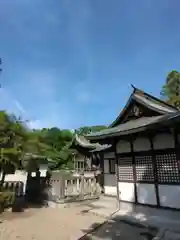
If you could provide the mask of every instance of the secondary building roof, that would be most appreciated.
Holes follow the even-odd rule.
[[[77,145],[81,146],[81,147],[86,149],[91,152],[97,152],[102,151],[106,149],[111,147],[111,145],[105,144],[102,145],[98,143],[90,143],[89,139],[88,141],[84,136],[78,136],[76,133],[75,137],[75,141]]]

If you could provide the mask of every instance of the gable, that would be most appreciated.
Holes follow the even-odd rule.
[[[161,115],[160,113],[154,110],[150,109],[142,104],[136,101],[132,101],[132,102],[128,107],[126,111],[122,116],[119,123],[119,121],[118,121],[116,126],[120,124],[124,123],[128,121],[137,119],[143,117],[149,117]]]
[[[133,120],[142,117],[149,117],[167,114],[168,113],[172,113],[177,111],[178,110],[174,107],[149,94],[146,93],[138,89],[134,88],[134,90],[130,97],[125,106],[119,115],[116,119],[109,127],[115,127],[130,120]]]

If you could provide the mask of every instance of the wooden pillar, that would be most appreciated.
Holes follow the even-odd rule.
[[[174,140],[175,144],[176,158],[178,167],[179,175],[180,177],[180,144],[178,138],[178,134],[177,129],[173,129]]]
[[[151,147],[152,163],[153,169],[154,181],[155,187],[155,191],[156,197],[157,207],[160,207],[160,200],[159,195],[158,180],[157,170],[156,155],[154,149],[153,141],[153,137],[152,134],[149,138]]]
[[[134,189],[135,201],[135,203],[138,203],[137,187],[137,182],[136,171],[136,167],[135,156],[133,144],[133,140],[132,136],[130,140],[131,152],[132,158],[133,172]]]
[[[113,148],[115,155],[116,166],[115,164],[116,168],[116,178],[117,192],[117,208],[120,209],[120,198],[119,183],[118,185],[119,179],[119,169],[118,164],[119,166],[118,162],[118,158],[116,146],[117,144],[117,139],[114,139],[113,142]]]
[[[102,152],[99,153],[100,157],[100,169],[102,169],[103,174],[104,172],[104,153]]]
[[[80,177],[81,182],[80,185],[80,199],[83,200],[84,198],[84,183],[85,183],[84,179],[85,181],[84,174],[81,174]]]
[[[101,187],[103,190],[104,192],[104,153],[102,152],[99,153],[100,157],[100,162],[101,176]]]
[[[58,182],[60,189],[60,198],[63,199],[65,198],[65,178],[66,177],[62,176],[60,178],[59,184]]]
[[[81,167],[81,171],[83,171],[84,173],[86,164],[87,155],[84,155],[84,157],[83,161],[81,165],[83,165]]]

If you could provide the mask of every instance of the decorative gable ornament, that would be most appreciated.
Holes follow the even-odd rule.
[[[133,108],[133,113],[135,116],[139,116],[140,114],[140,110],[138,106],[137,108],[136,104]]]

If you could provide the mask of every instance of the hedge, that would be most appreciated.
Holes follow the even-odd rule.
[[[5,210],[3,209],[10,206],[12,206],[13,203],[15,199],[15,193],[13,192],[7,191],[3,191],[5,192],[0,192],[0,211],[1,211]]]

